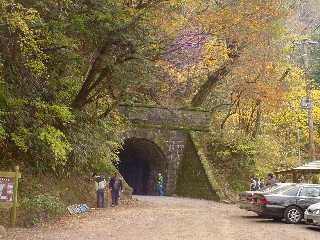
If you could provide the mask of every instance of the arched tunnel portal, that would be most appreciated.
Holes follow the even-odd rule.
[[[129,185],[133,190],[133,194],[142,195],[156,195],[156,181],[157,175],[160,171],[164,177],[166,182],[168,163],[165,156],[160,148],[153,142],[149,140],[141,138],[130,138],[125,141],[122,150],[119,155],[119,171]]]

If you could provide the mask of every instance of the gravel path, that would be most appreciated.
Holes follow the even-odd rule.
[[[131,207],[122,207],[97,211],[93,211],[79,217],[71,217],[64,219],[57,223],[39,228],[27,229],[17,229],[9,231],[9,240],[92,240],[174,240],[178,239],[189,240],[261,240],[310,240],[319,239],[320,235],[320,228],[312,227],[304,224],[298,225],[290,225],[257,218],[255,215],[239,209],[233,205],[227,205],[208,201],[176,198],[158,197],[138,197],[140,202]]]

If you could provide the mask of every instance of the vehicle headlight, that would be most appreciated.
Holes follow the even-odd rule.
[[[313,214],[320,215],[320,209],[316,209],[318,210],[314,210],[313,213]]]

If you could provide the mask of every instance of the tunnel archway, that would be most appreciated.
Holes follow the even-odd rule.
[[[161,172],[166,180],[167,172],[167,164],[166,157],[158,146],[153,142],[146,139],[138,138],[129,138],[124,143],[122,151],[120,151],[119,156],[120,161],[118,167],[121,174],[130,187],[133,189],[133,194],[142,195],[156,195],[156,178],[158,173]]]

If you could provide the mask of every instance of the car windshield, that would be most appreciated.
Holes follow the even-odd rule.
[[[271,187],[269,186],[264,186],[266,187],[262,187],[260,190],[261,192],[265,192],[269,190]]]
[[[277,184],[275,185],[266,187],[260,190],[262,191],[262,192],[278,194],[279,193],[287,190],[291,188],[292,188],[293,184]]]
[[[269,186],[265,186],[259,190],[257,191],[262,192],[270,192],[274,190],[279,188],[280,187],[285,185],[275,184],[275,185]]]
[[[271,192],[271,193],[276,194],[282,193],[287,191],[292,188],[293,188],[293,184],[289,184],[291,185],[286,185],[280,186],[272,191]]]
[[[280,185],[274,185],[270,186],[266,186],[260,189],[261,192],[269,192],[282,186]]]

